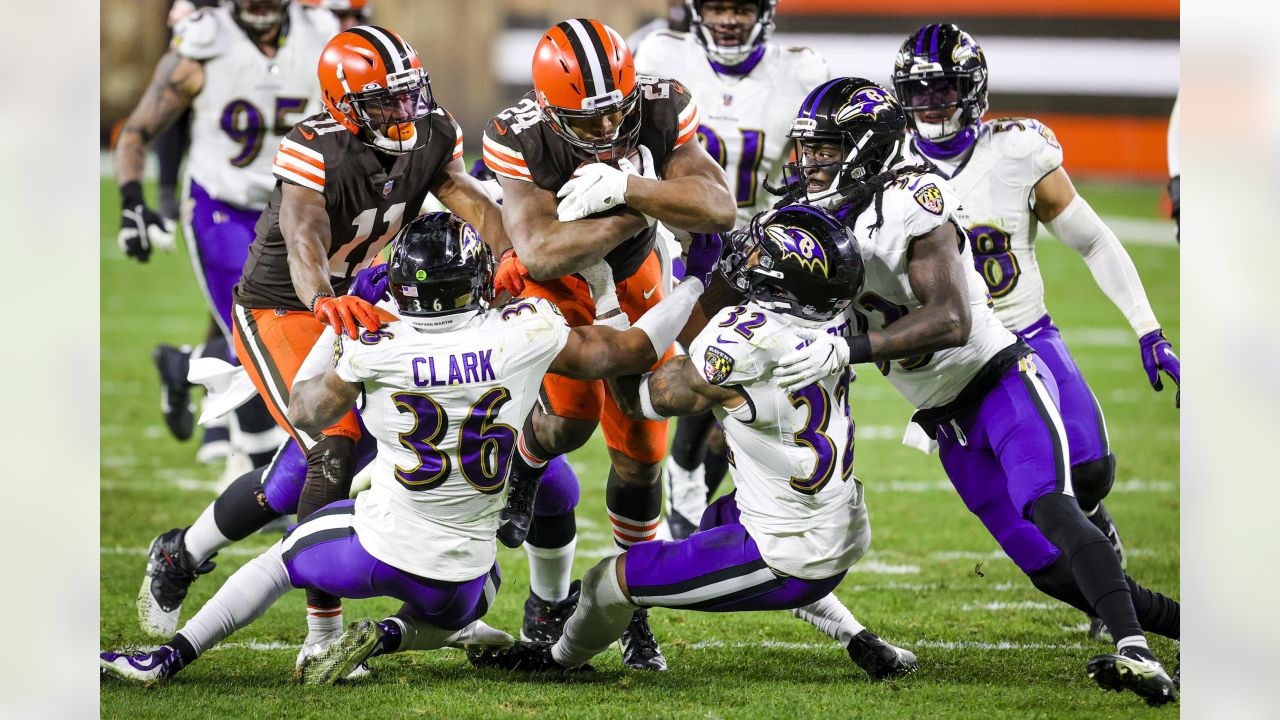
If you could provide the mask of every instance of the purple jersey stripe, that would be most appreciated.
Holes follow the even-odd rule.
[[[933,62],[938,62],[938,37],[941,29],[941,25],[934,25],[931,40],[930,57]]]

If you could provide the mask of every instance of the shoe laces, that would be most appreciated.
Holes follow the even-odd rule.
[[[638,651],[646,651],[656,654],[658,650],[657,642],[648,622],[647,613],[642,611],[635,614],[626,631],[631,647]]]

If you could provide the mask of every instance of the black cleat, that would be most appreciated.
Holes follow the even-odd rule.
[[[1090,622],[1088,632],[1089,637],[1093,640],[1106,643],[1112,643],[1109,630],[1104,622],[1097,616],[1089,615]]]
[[[161,398],[161,409],[168,429],[175,438],[181,441],[187,440],[193,435],[195,407],[190,398],[192,384],[187,381],[187,373],[190,363],[190,350],[177,348],[166,344],[160,344],[153,349],[152,359],[159,373],[162,387]]]
[[[588,663],[575,668],[569,668],[557,663],[551,653],[552,643],[518,641],[510,648],[477,650],[467,650],[467,658],[475,666],[481,668],[492,668],[533,673],[556,672],[560,673],[594,671]]]
[[[1104,505],[1100,502],[1095,512],[1087,517],[1103,534],[1111,544],[1120,561],[1122,569],[1127,568],[1127,559],[1124,547],[1115,524]]]
[[[137,598],[137,608],[142,629],[149,634],[156,637],[171,638],[176,631],[181,605],[187,594],[189,586],[200,575],[206,574],[214,569],[215,563],[208,560],[196,567],[184,546],[185,528],[175,528],[157,537],[151,545],[144,579]]]
[[[865,671],[873,680],[881,680],[898,677],[914,672],[919,668],[917,659],[913,652],[892,645],[867,629],[863,629],[851,639],[846,649],[853,662]]]
[[[1127,647],[1114,654],[1096,656],[1087,663],[1087,674],[1103,689],[1119,692],[1130,690],[1144,699],[1149,705],[1156,706],[1176,701],[1177,693],[1174,683],[1151,652],[1143,648]]]
[[[636,610],[631,621],[620,638],[621,655],[624,666],[632,669],[662,671],[668,670],[665,659],[649,626],[647,609],[642,608]]]
[[[542,643],[555,643],[563,633],[565,622],[575,610],[579,601],[581,589],[581,580],[574,580],[570,586],[568,596],[561,600],[549,603],[531,592],[525,604],[523,622],[520,633],[520,640],[527,642]]]
[[[499,513],[500,526],[497,532],[497,537],[502,544],[510,548],[518,548],[523,544],[529,532],[533,518],[534,502],[542,477],[522,477],[520,472],[514,471],[509,475],[507,501]]]

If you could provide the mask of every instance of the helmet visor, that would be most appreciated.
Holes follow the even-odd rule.
[[[434,110],[434,102],[428,85],[424,83],[417,83],[391,91],[382,90],[363,93],[352,102],[361,121],[367,126],[373,129],[383,129],[395,125],[410,123],[427,116]]]

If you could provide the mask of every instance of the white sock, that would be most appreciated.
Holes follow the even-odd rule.
[[[794,616],[808,622],[843,646],[847,646],[854,636],[866,628],[852,615],[850,610],[839,601],[834,594],[830,594],[809,605],[791,610]]]
[[[1116,641],[1116,646],[1117,650],[1121,650],[1127,647],[1139,647],[1150,650],[1145,636],[1141,635],[1132,635],[1120,639]]]
[[[218,529],[214,516],[214,503],[211,502],[192,525],[187,529],[184,538],[184,546],[186,551],[193,559],[196,565],[201,564],[219,550],[233,542]]]
[[[668,493],[667,501],[669,510],[673,509],[689,521],[695,524],[699,523],[707,507],[706,496],[705,467],[700,465],[692,471],[683,469],[674,459],[669,457],[665,465],[665,471],[668,476]]]
[[[566,545],[559,548],[544,548],[536,547],[526,542],[525,547],[529,563],[530,585],[531,591],[544,601],[551,602],[562,600],[568,596],[576,544],[576,536]]]
[[[235,631],[253,622],[291,588],[288,572],[282,558],[281,543],[276,543],[271,548],[236,571],[204,606],[178,632],[187,639],[198,654],[224,639]]]
[[[400,627],[402,638],[400,646],[395,652],[432,650],[443,647],[456,635],[462,632],[440,628],[425,621],[414,618],[404,618],[397,616],[387,617],[386,621],[394,623]]]
[[[343,631],[343,623],[342,608],[318,608],[307,605],[307,618],[308,634],[304,644],[310,645],[340,636]]]
[[[615,642],[630,622],[637,606],[630,602],[623,593],[616,577],[616,556],[603,560],[586,573],[583,579],[581,598],[577,607],[566,623],[564,633],[552,648],[552,657],[564,667],[577,667],[587,662]]]

